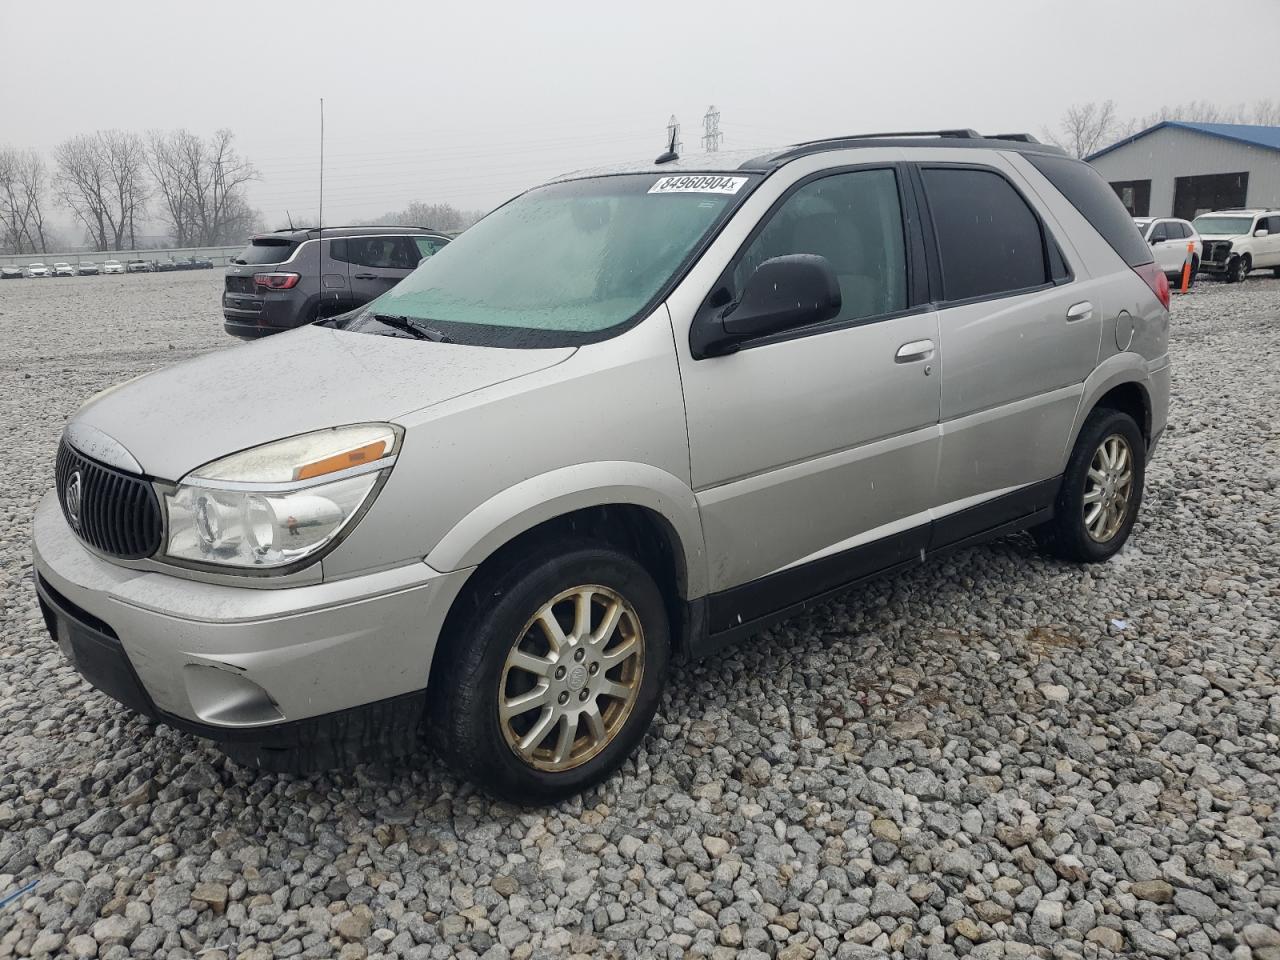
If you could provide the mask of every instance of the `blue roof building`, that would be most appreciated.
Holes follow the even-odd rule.
[[[1280,126],[1208,123],[1166,120],[1098,151],[1086,159],[1105,177],[1134,216],[1173,216],[1190,219],[1207,210],[1238,208],[1280,208]]]

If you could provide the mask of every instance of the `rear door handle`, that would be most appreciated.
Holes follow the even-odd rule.
[[[354,275],[354,279],[370,280],[377,279],[377,275],[372,273],[358,273]]]
[[[903,344],[898,349],[895,356],[895,362],[900,363],[914,362],[931,358],[935,350],[935,343],[930,339],[922,339]]]
[[[1066,313],[1066,318],[1067,322],[1072,322],[1091,319],[1093,314],[1093,306],[1091,302],[1087,301],[1083,301],[1071,306]]]

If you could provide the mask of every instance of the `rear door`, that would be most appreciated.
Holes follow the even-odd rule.
[[[976,518],[973,531],[942,522],[935,532],[939,546],[1013,517],[986,515],[971,509],[1002,496],[1015,516],[1019,513],[1017,489],[1052,478],[1058,470],[1085,380],[1097,363],[1104,307],[1102,286],[1077,278],[1046,214],[1029,200],[1016,172],[997,156],[990,165],[968,163],[920,164],[919,175],[935,242],[932,251],[938,284],[941,367],[941,441],[937,516],[961,513]]]
[[[331,243],[331,256],[335,259],[348,261],[352,296],[359,303],[365,303],[388,291],[415,268],[421,259],[421,254],[412,237],[408,235],[351,237]]]

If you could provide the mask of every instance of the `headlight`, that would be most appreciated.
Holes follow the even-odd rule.
[[[165,498],[168,529],[166,557],[177,561],[265,572],[320,555],[361,513],[395,461],[400,433],[390,424],[361,424],[310,433],[263,445],[207,464],[184,477]]]

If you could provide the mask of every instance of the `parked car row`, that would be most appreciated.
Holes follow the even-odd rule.
[[[1274,276],[1280,279],[1280,210],[1232,209],[1201,214],[1192,222],[1176,218],[1135,218],[1135,223],[1150,247],[1160,268],[1175,282],[1179,281],[1185,265],[1190,261],[1192,281],[1198,272],[1223,277],[1229,282],[1241,282],[1253,269],[1271,268]]]
[[[26,265],[0,265],[0,279],[12,279],[87,276],[147,272],[162,272],[197,269],[210,269],[215,265],[210,258],[194,257],[177,259],[171,258],[163,261],[147,260],[132,260],[125,263],[115,259],[110,259],[100,263],[95,261],[81,261],[75,264],[60,262],[49,265],[37,261]]]

